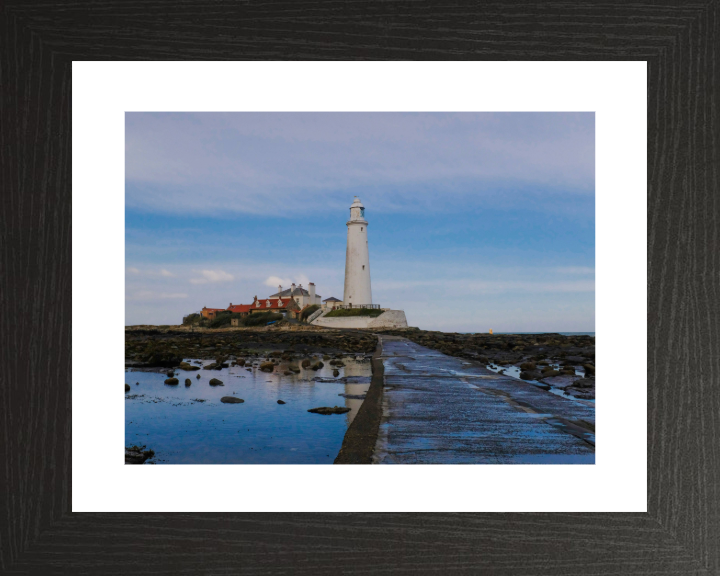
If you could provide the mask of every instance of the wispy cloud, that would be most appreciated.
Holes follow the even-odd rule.
[[[168,277],[173,277],[176,275],[165,269],[161,269],[160,274],[161,276]]]
[[[337,192],[359,190],[385,211],[415,209],[441,193],[464,197],[466,202],[478,197],[506,202],[520,187],[551,188],[573,194],[594,193],[594,115],[590,113],[465,113],[453,114],[419,113],[132,113],[126,115],[126,156],[127,202],[130,207],[163,212],[211,214],[216,211],[267,214],[268,203],[284,207],[279,216],[302,212],[335,209]]]
[[[126,271],[132,274],[139,274],[140,272],[141,271],[137,268],[133,267],[128,267],[127,266]]]
[[[300,285],[301,284],[308,285],[310,281],[307,276],[303,274],[299,274],[292,278],[282,278],[278,276],[270,276],[264,281],[264,285],[269,286],[274,288],[280,285],[285,287],[289,287],[293,283]]]
[[[575,266],[577,267],[561,267],[555,268],[555,271],[560,274],[577,275],[594,275],[596,270],[592,267]]]
[[[221,270],[205,270],[197,271],[196,269],[195,273],[200,273],[201,277],[189,279],[191,284],[203,284],[221,282],[225,282],[235,280],[233,275]]]

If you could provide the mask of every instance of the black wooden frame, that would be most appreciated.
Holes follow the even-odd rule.
[[[0,4],[0,292],[0,429],[1,433],[0,572],[10,574],[234,574],[439,573],[556,575],[667,574],[720,574],[720,244],[718,240],[720,149],[720,2],[621,1],[475,2],[307,2],[236,0],[106,0],[48,3],[10,0]],[[648,514],[72,514],[71,505],[71,60],[137,60],[233,59],[643,60],[648,62]],[[356,494],[369,499],[383,486],[362,486]]]

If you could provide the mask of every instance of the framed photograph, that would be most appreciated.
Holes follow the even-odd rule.
[[[0,567],[6,573],[361,573],[368,572],[541,574],[714,573],[718,570],[718,506],[712,490],[717,464],[714,271],[718,148],[715,113],[716,6],[535,6],[398,12],[396,7],[318,11],[316,19],[294,7],[218,6],[195,19],[185,4],[168,17],[129,12],[118,6],[34,10],[17,4],[2,8],[2,115],[6,299],[5,364],[8,368],[3,400],[6,465]],[[423,30],[423,45],[401,31]]]

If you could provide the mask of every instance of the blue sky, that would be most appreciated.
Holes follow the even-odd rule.
[[[410,326],[449,331],[594,331],[595,263],[594,113],[127,113],[126,118],[126,324],[175,324],[186,314],[204,307],[224,307],[273,294],[278,284],[314,282],[321,297],[343,297],[346,222],[354,194],[366,205],[374,303],[405,310]]]

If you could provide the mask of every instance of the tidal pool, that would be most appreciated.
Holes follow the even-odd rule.
[[[125,446],[145,445],[156,453],[148,463],[167,464],[332,464],[340,449],[347,428],[354,418],[363,400],[355,398],[344,398],[341,394],[363,396],[369,388],[371,375],[371,359],[342,358],[345,366],[339,368],[340,377],[332,377],[333,368],[324,360],[325,367],[317,371],[306,369],[291,376],[282,375],[287,363],[282,363],[271,374],[238,366],[216,370],[185,371],[174,369],[179,385],[165,385],[167,370],[152,371],[126,368],[125,381],[132,389],[125,393]],[[320,415],[306,411],[321,406],[344,406],[351,409],[347,414]],[[242,398],[244,403],[227,404],[220,401],[223,396]],[[211,378],[221,379],[225,386],[209,386]],[[198,361],[186,359],[191,364],[208,365],[212,360]],[[192,381],[188,388],[184,382],[188,378]]]

